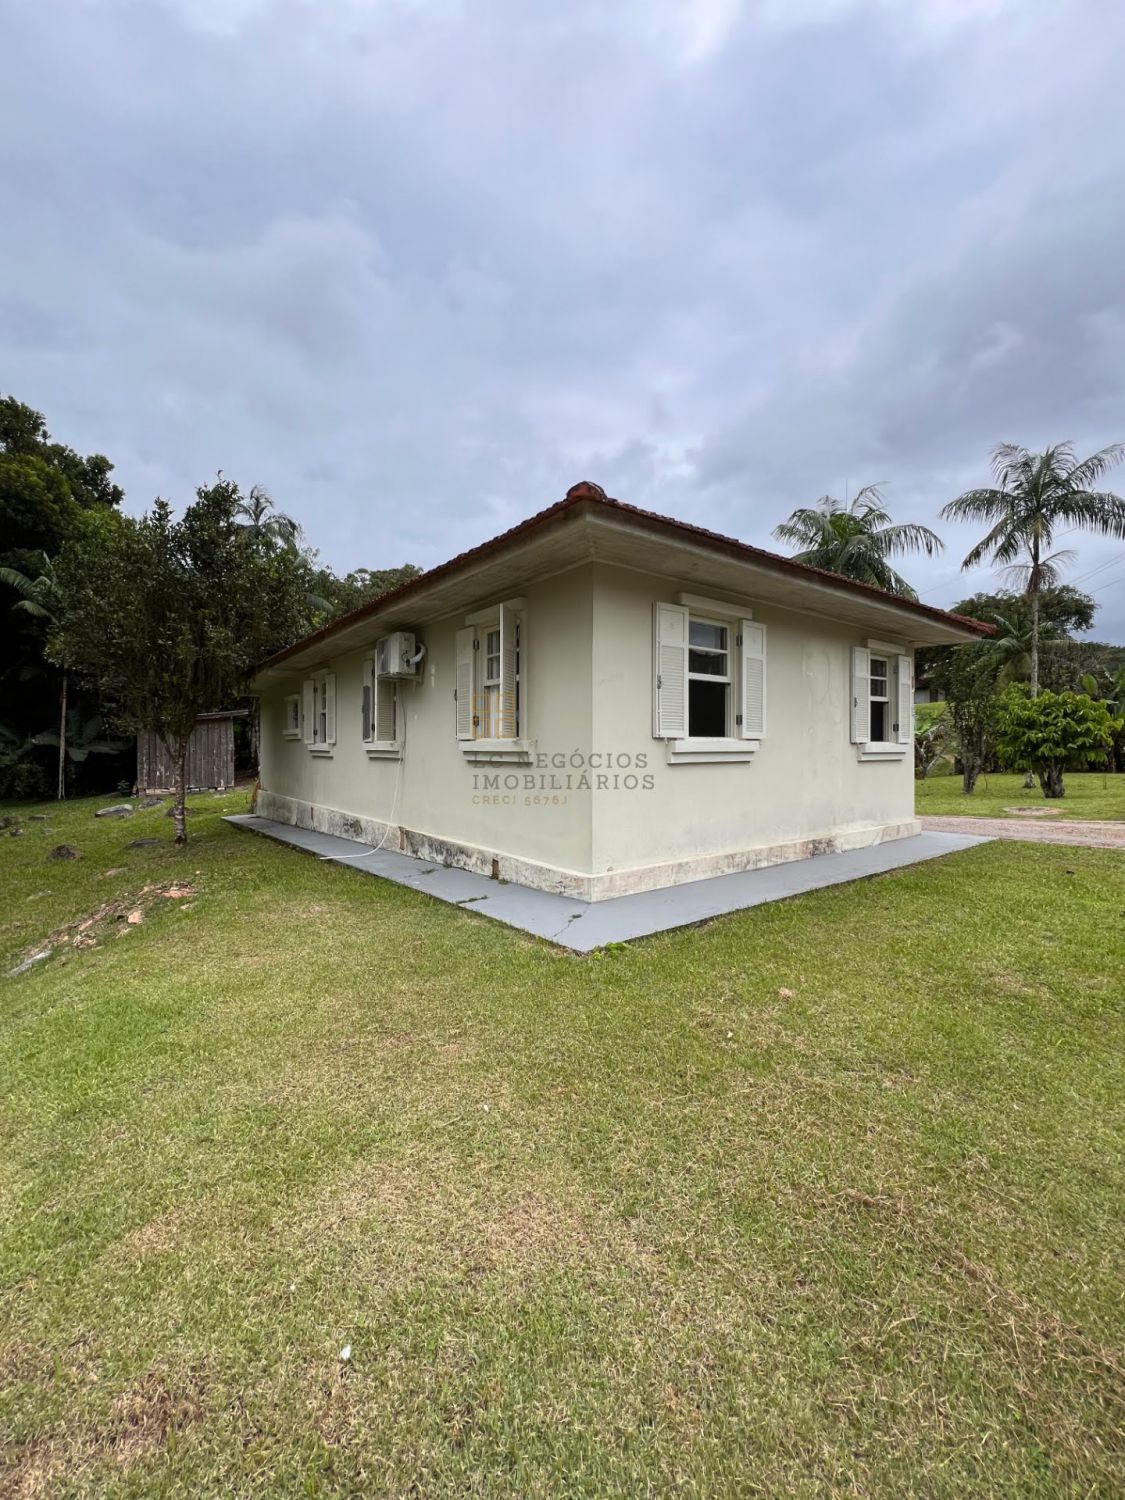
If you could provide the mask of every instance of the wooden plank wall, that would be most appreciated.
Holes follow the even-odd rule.
[[[193,730],[189,743],[187,765],[188,790],[226,789],[234,784],[234,749],[233,722],[229,717],[200,720]],[[174,778],[172,761],[164,746],[154,734],[146,731],[137,737],[137,784],[139,792],[164,792],[172,790]]]

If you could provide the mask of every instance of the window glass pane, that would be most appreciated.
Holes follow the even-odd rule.
[[[876,742],[886,742],[889,738],[888,729],[889,704],[885,700],[871,702],[871,712],[870,735],[872,740]]]
[[[729,683],[697,680],[689,680],[688,725],[688,737],[726,737],[729,732]]]
[[[888,663],[886,659],[872,657],[870,663],[871,693],[886,694],[888,672]]]
[[[689,622],[689,645],[711,648],[722,651],[727,650],[727,627],[720,625],[691,618]]]
[[[689,650],[689,672],[725,677],[728,669],[727,656],[725,652],[712,652],[693,650]]]

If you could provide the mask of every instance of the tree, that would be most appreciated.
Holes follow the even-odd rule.
[[[75,765],[81,765],[92,755],[118,755],[125,747],[125,742],[104,736],[103,718],[98,714],[84,720],[76,709],[66,713],[65,720],[59,731],[48,730],[32,736],[29,742],[31,746],[59,747],[60,755],[60,800],[65,794],[64,770],[66,760]]]
[[[164,744],[174,765],[174,827],[176,844],[187,843],[184,808],[188,740],[199,714],[226,706],[244,692],[255,665],[274,648],[299,636],[305,627],[302,573],[283,561],[287,553],[264,554],[238,520],[242,496],[237,485],[222,479],[202,489],[177,521],[163,499],[140,519],[112,515],[94,519],[63,549],[58,568],[61,591],[60,619],[49,640],[53,658],[97,683],[111,723],[128,734],[151,729]]]
[[[32,554],[44,551],[52,556],[74,530],[83,511],[118,506],[124,492],[109,479],[113,466],[102,454],[83,457],[65,445],[51,440],[42,414],[9,396],[0,399],[0,559],[25,569]]]
[[[1001,755],[1017,764],[1030,766],[1038,779],[1044,798],[1057,799],[1065,795],[1063,774],[1066,769],[1092,764],[1103,758],[1112,743],[1116,726],[1105,704],[1082,694],[1066,693],[1056,694],[1044,689],[1034,699],[1026,686],[1014,685],[1001,697],[997,717],[997,742]]]
[[[920,552],[933,557],[944,545],[931,529],[916,523],[894,524],[884,506],[880,485],[871,484],[860,489],[850,503],[844,506],[831,496],[823,496],[814,507],[798,508],[772,532],[777,539],[800,548],[793,559],[913,600],[918,597],[909,583],[889,565],[891,556]]]
[[[1041,598],[1043,590],[1058,583],[1060,569],[1073,554],[1052,551],[1059,528],[1080,528],[1125,540],[1125,498],[1094,488],[1103,475],[1125,456],[1125,445],[1113,444],[1079,462],[1070,443],[1059,443],[1037,454],[1015,444],[1000,444],[992,454],[993,486],[968,490],[941,509],[943,519],[991,523],[989,533],[969,551],[961,567],[975,567],[987,558],[1020,582],[1031,608],[1029,679],[1032,699],[1038,692]]]
[[[286,514],[276,510],[274,502],[263,487],[255,485],[251,489],[247,498],[238,502],[236,514],[261,551],[272,552],[287,546],[295,546],[301,535],[301,529],[296,520]]]
[[[996,692],[999,669],[997,659],[978,643],[936,648],[930,670],[932,683],[947,705],[947,711],[956,741],[957,754],[961,762],[963,792],[968,795],[973,792],[977,779],[993,758],[996,747]]]
[[[0,566],[0,582],[13,589],[21,595],[12,607],[42,621],[47,627],[58,624],[61,591],[57,575],[52,561],[44,552],[41,556],[41,572],[34,578],[13,567]],[[54,740],[59,749],[58,766],[57,799],[62,801],[66,796],[65,779],[67,732],[67,705],[68,673],[63,669],[61,676],[58,732]],[[46,745],[49,741],[41,734],[30,739],[30,745]]]
[[[387,593],[420,574],[422,570],[410,563],[378,571],[359,567],[340,578],[327,568],[323,568],[315,575],[315,591],[324,610],[320,623],[327,623]]]
[[[919,780],[925,780],[930,772],[945,760],[950,727],[945,715],[941,714],[926,724],[918,723],[915,730],[914,751],[915,777]]]

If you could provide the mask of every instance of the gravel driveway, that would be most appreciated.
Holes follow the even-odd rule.
[[[1125,850],[1125,822],[1099,821],[1050,821],[1034,819],[957,816],[923,816],[920,820],[925,831],[978,835],[986,837]]]

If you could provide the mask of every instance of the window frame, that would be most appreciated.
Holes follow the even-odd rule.
[[[534,745],[527,732],[527,610],[525,598],[519,597],[503,601],[465,616],[464,628],[457,630],[455,651],[459,662],[470,631],[473,636],[468,684],[471,706],[469,720],[472,736],[463,735],[458,727],[457,739],[463,754],[471,760],[531,762]],[[505,713],[503,698],[505,644],[503,630],[504,614],[510,616],[514,640],[512,734],[490,732],[496,727],[502,727]],[[497,652],[489,653],[489,636],[495,632],[500,636]],[[489,675],[489,657],[497,658],[498,675]],[[490,691],[496,693],[494,714],[485,699]],[[460,686],[455,686],[455,704]],[[455,682],[461,682],[455,671]]]
[[[694,612],[689,608],[688,616],[686,714],[687,740],[692,742],[733,739],[732,728],[734,689],[735,682],[731,658],[736,655],[741,668],[741,638],[736,630],[735,643],[731,643],[731,622]],[[691,729],[691,683],[696,681],[713,684],[720,683],[725,687],[724,700],[724,733],[719,736],[693,735]],[[712,626],[722,631],[725,643],[722,649],[692,645],[691,628],[694,623]],[[723,675],[691,671],[691,657],[693,651],[711,656],[725,657],[726,671]]]
[[[868,638],[850,652],[850,698],[854,705],[857,688],[856,654],[864,651],[867,657],[865,683],[867,703],[863,726],[866,732],[866,739],[858,737],[853,716],[850,733],[860,761],[878,762],[899,761],[913,755],[913,715],[914,669],[911,649],[906,643]],[[871,668],[874,661],[886,661],[886,696],[873,696],[871,692],[872,675]],[[887,737],[877,740],[872,737],[872,702],[885,702],[885,729]],[[904,671],[908,685],[910,720],[906,726],[902,724],[903,689],[902,684]]]
[[[373,655],[363,661],[361,704],[361,739],[369,759],[398,759],[402,757],[405,742],[404,725],[405,707],[399,695],[400,680],[388,677],[379,677],[377,671],[377,657]],[[381,715],[380,698],[390,700],[393,717],[394,733],[391,739],[377,736]],[[368,695],[367,733],[363,735],[362,693]]]
[[[290,740],[300,740],[302,731],[301,720],[301,693],[286,694],[283,701],[282,739]]]
[[[306,694],[311,694],[311,709],[303,726],[306,746],[310,753],[319,756],[331,756],[334,752],[337,737],[336,710],[336,674],[334,670],[326,669],[311,674],[305,679],[304,688]]]
[[[767,626],[755,620],[752,607],[744,604],[679,591],[674,603],[653,599],[653,738],[664,741],[668,764],[748,762],[756,755],[766,734]],[[694,680],[722,681],[726,686],[726,734],[721,736],[690,735],[690,682]],[[726,676],[690,672],[690,628],[692,622],[721,626],[726,630]],[[683,670],[683,712],[681,720],[674,703],[666,718],[661,693],[666,669],[674,686],[678,678],[677,654],[682,650]],[[683,621],[682,628],[665,635],[663,619],[671,626],[676,615]],[[675,732],[682,722],[683,733]]]

